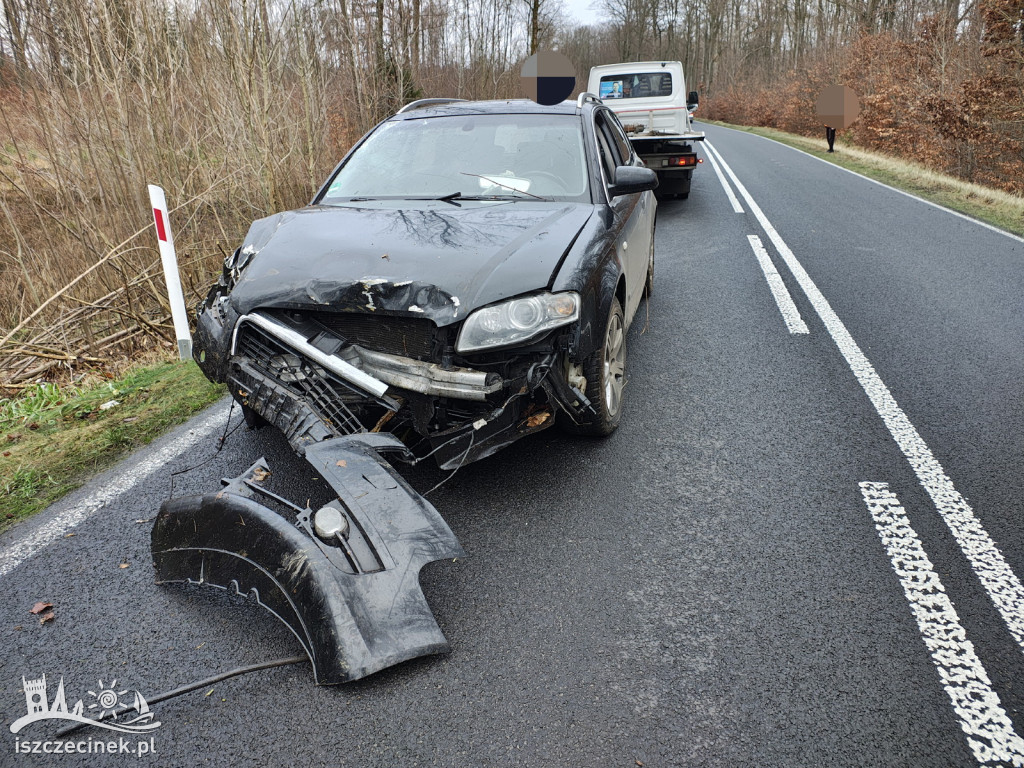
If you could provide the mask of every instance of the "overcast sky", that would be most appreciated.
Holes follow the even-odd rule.
[[[600,0],[563,0],[567,14],[580,24],[595,24],[600,14],[596,9]]]

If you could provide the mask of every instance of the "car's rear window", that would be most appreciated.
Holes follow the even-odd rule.
[[[328,203],[363,197],[438,197],[460,193],[462,197],[503,196],[530,199],[534,196],[558,200],[589,200],[587,168],[580,119],[577,115],[509,114],[501,115],[461,115],[398,120],[384,123],[356,150],[332,180],[321,202]]]
[[[672,74],[667,72],[653,72],[649,73],[619,74],[602,76],[599,87],[599,96],[602,100],[624,98],[642,98],[672,96]]]

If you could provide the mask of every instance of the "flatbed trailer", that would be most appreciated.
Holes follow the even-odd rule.
[[[616,113],[637,153],[649,168],[659,175],[659,195],[688,198],[693,170],[701,162],[693,147],[693,142],[704,140],[705,134],[692,128],[689,115],[698,102],[697,91],[687,92],[681,62],[651,61],[597,66],[591,69],[587,90],[597,95]]]

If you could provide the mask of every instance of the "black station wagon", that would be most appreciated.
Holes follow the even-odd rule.
[[[347,434],[385,430],[401,436],[421,455],[432,451],[440,466],[450,468],[488,455],[520,437],[560,423],[576,433],[609,435],[621,416],[626,359],[625,335],[643,297],[652,290],[656,175],[639,161],[614,113],[589,93],[575,101],[547,107],[528,101],[420,100],[375,127],[344,157],[308,206],[255,221],[199,310],[195,355],[207,377],[228,384],[251,426],[272,423],[301,454],[311,444]]]

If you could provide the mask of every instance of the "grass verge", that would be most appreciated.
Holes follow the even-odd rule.
[[[225,394],[223,386],[211,384],[193,362],[160,364],[136,368],[109,382],[82,388],[45,383],[29,388],[15,398],[0,401],[0,531],[41,510],[138,447],[148,443],[168,429],[183,422]]]
[[[865,150],[837,141],[834,154],[827,153],[824,136],[815,139],[764,127],[739,126],[717,121],[708,120],[703,122],[759,135],[793,147],[819,158],[935,203],[967,215],[1018,235],[1024,236],[1024,198],[945,175],[907,160]]]

